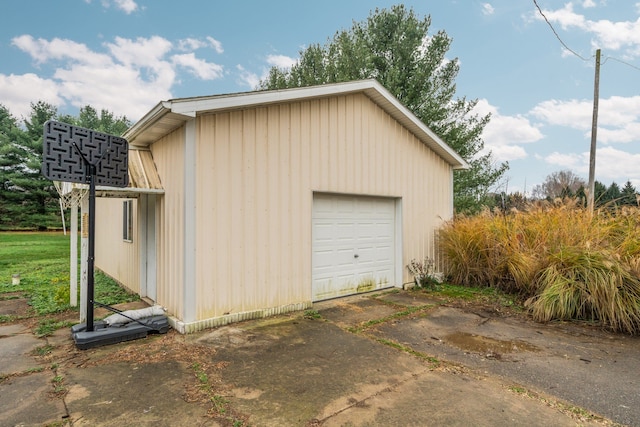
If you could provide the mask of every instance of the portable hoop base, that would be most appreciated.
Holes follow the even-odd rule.
[[[140,319],[123,325],[113,325],[109,326],[102,321],[97,321],[93,323],[93,330],[88,332],[86,323],[76,324],[71,328],[72,336],[77,348],[83,350],[95,347],[113,344],[143,338],[150,334],[156,333],[161,334],[167,333],[170,327],[166,316],[162,315],[158,315]]]

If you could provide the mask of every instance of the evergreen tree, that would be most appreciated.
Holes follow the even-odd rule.
[[[16,217],[16,212],[20,207],[19,201],[13,197],[17,189],[14,183],[16,173],[20,172],[21,157],[20,148],[17,144],[18,135],[20,131],[16,118],[10,114],[9,110],[4,106],[0,104],[0,224],[3,228],[11,225]]]
[[[8,226],[44,229],[49,225],[54,225],[56,220],[57,204],[57,193],[52,183],[41,175],[43,124],[56,115],[56,109],[52,105],[42,102],[31,104],[31,111],[29,117],[23,121],[24,129],[9,124],[8,129],[11,135],[8,142],[3,144],[2,160],[1,158],[3,187],[0,196],[0,204],[5,216],[2,222],[4,227]]]
[[[45,122],[55,117],[57,109],[50,104],[40,101],[31,105],[31,111],[29,117],[23,121],[26,131],[21,133],[18,143],[22,150],[23,158],[21,175],[15,177],[15,185],[22,190],[22,207],[24,214],[20,217],[24,226],[43,229],[51,225],[58,226],[60,219],[56,216],[59,212],[58,195],[51,181],[41,175],[43,140],[43,127]]]
[[[580,206],[585,207],[587,206],[587,199],[586,190],[584,185],[581,185],[576,192],[575,196]]]
[[[102,109],[99,115],[93,107],[88,105],[80,109],[77,117],[67,115],[59,117],[57,120],[77,126],[82,127],[108,134],[120,136],[130,127],[132,123],[125,116],[115,117],[114,114],[104,109]]]
[[[612,204],[615,206],[621,204],[621,200],[622,194],[620,188],[618,184],[613,181],[605,193],[605,198],[607,202]]]
[[[637,193],[636,189],[629,180],[624,184],[626,185],[622,188],[621,195],[621,204],[632,206],[637,206],[638,204],[637,197]]]
[[[74,125],[116,135],[122,135],[131,124],[125,117],[116,117],[106,110],[102,110],[100,116],[92,106],[81,108],[78,117],[69,115],[57,116],[57,108],[44,102],[32,103],[29,117],[23,121],[22,127],[4,106],[0,105],[0,229],[31,228],[44,229],[48,227],[59,227],[61,220],[59,210],[58,195],[52,182],[41,175],[44,123],[49,120],[53,119]]]
[[[280,89],[371,78],[375,78],[470,164],[471,169],[467,171],[456,171],[454,182],[454,202],[457,211],[477,211],[483,202],[494,199],[488,194],[490,188],[496,184],[508,168],[506,163],[495,165],[490,153],[481,154],[484,144],[480,136],[490,116],[480,117],[471,113],[478,101],[455,97],[455,82],[459,69],[459,61],[445,57],[452,40],[443,30],[431,35],[429,31],[431,21],[430,16],[420,20],[411,9],[407,9],[402,5],[396,5],[390,9],[376,10],[363,23],[354,22],[351,29],[337,32],[326,45],[314,44],[300,52],[300,60],[288,70],[272,68],[267,78],[259,84],[261,89]]]
[[[607,189],[607,187],[602,183],[600,181],[596,180],[594,183],[594,200],[595,206],[600,206],[604,205],[607,201],[606,195]]]

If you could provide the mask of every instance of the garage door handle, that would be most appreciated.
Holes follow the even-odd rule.
[[[358,254],[354,254],[354,258],[359,258],[359,255]]]

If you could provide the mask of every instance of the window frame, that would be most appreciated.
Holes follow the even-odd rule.
[[[123,200],[123,232],[122,237],[124,242],[133,243],[133,199]]]

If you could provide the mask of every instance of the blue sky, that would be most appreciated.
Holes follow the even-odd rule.
[[[0,102],[19,118],[28,115],[30,103],[42,100],[55,104],[61,113],[76,114],[79,107],[89,105],[137,120],[162,99],[251,91],[272,65],[287,67],[297,59],[300,50],[312,43],[324,43],[338,30],[350,28],[353,21],[362,21],[376,8],[388,8],[398,1],[328,0],[319,3],[294,0],[249,1],[143,0],[25,0],[3,2],[3,24],[0,28]],[[476,112],[493,116],[483,135],[486,148],[491,150],[496,161],[509,161],[510,169],[497,191],[529,191],[553,172],[567,168],[587,180],[593,106],[595,50],[602,49],[596,179],[608,184],[614,181],[622,186],[628,179],[640,189],[640,0],[536,0],[551,26],[542,17],[533,0],[424,0],[403,2],[420,16],[432,16],[431,34],[443,30],[454,40],[447,58],[458,58],[461,68],[457,81],[457,96],[478,100]]]

